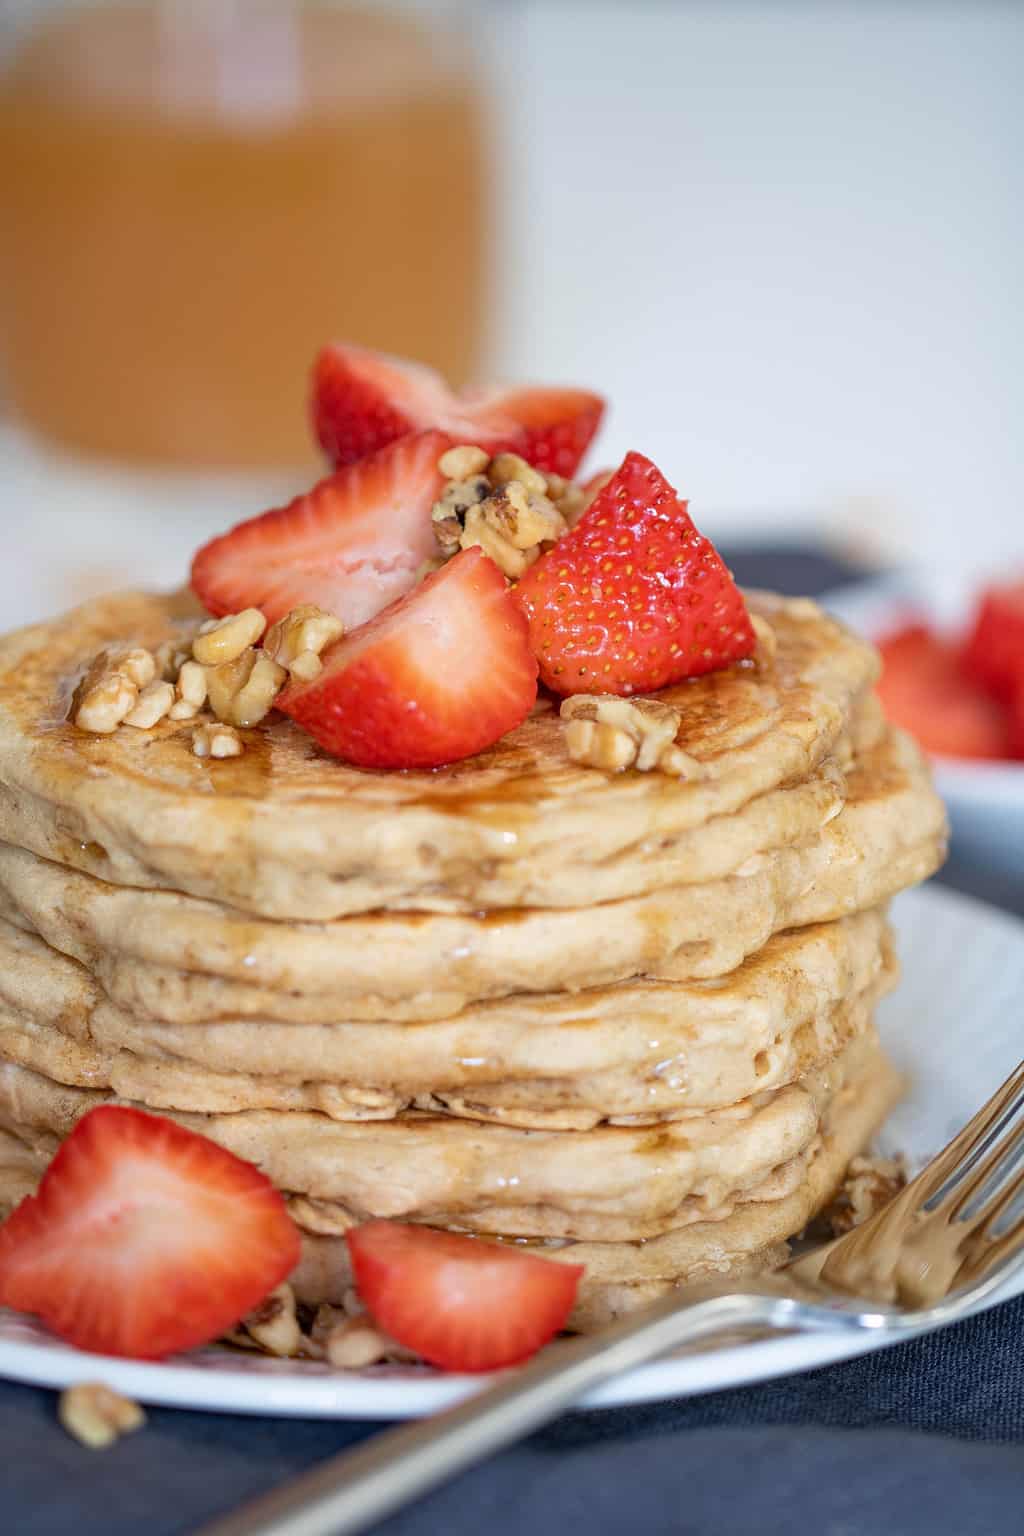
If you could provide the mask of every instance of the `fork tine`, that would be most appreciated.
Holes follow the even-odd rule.
[[[1016,1070],[950,1143],[911,1183],[919,1206],[932,1205],[944,1200],[959,1181],[990,1148],[1024,1104],[1024,1060]]]
[[[1019,1108],[1013,1115],[1004,1115],[1000,1135],[995,1139],[988,1138],[988,1150],[979,1152],[945,1194],[930,1201],[930,1209],[946,1208],[947,1219],[951,1221],[978,1216],[1002,1187],[1004,1178],[1011,1174],[1020,1162],[1024,1145],[1024,1115]],[[969,1207],[976,1202],[976,1209],[972,1212]]]
[[[1021,1164],[1021,1155],[1019,1150],[1014,1175],[1001,1184],[988,1198],[982,1202],[969,1218],[975,1237],[985,1237],[991,1233],[1001,1217],[1019,1198],[1024,1187],[1024,1168]],[[1024,1223],[1024,1209],[1022,1209],[1014,1225]]]
[[[956,1275],[952,1289],[975,1284],[996,1269],[1006,1269],[1008,1278],[1011,1269],[1024,1262],[1024,1209],[1010,1227],[997,1237],[989,1237],[988,1233],[995,1218],[994,1213],[971,1235],[964,1247],[964,1256]],[[1013,1197],[1019,1197],[1024,1181],[1024,1172],[1013,1183]]]

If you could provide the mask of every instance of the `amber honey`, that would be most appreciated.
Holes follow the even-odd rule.
[[[288,2],[227,7],[106,3],[71,12],[29,36],[0,79],[0,344],[8,403],[32,428],[71,450],[123,460],[202,466],[288,465],[313,457],[305,409],[309,364],[319,344],[335,335],[423,359],[463,383],[476,369],[480,336],[484,176],[480,92],[458,39],[404,15]]]

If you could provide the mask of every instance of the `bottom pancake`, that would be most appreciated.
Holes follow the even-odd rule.
[[[787,1240],[798,1232],[832,1199],[852,1158],[863,1149],[900,1095],[901,1083],[870,1030],[843,1052],[841,1079],[823,1107],[816,1137],[801,1153],[744,1193],[720,1219],[697,1219],[646,1241],[526,1239],[530,1249],[556,1261],[582,1263],[585,1271],[571,1325],[587,1331],[677,1285],[775,1267],[785,1259]],[[5,1097],[5,1132],[0,1135],[0,1206],[10,1205],[31,1191],[61,1139],[41,1122],[40,1100],[48,1100],[52,1123],[66,1129],[99,1097],[49,1084],[50,1093],[36,1092],[35,1110],[25,1121],[15,1118],[9,1080]],[[291,1194],[288,1207],[303,1232],[303,1257],[291,1281],[300,1301],[341,1303],[352,1282],[343,1231],[354,1223],[336,1204]],[[521,1244],[523,1238],[511,1226],[498,1236]],[[23,1075],[23,1069],[7,1068],[4,1075]],[[449,1223],[461,1230],[472,1230],[471,1224]],[[593,1133],[578,1133],[582,1143]]]

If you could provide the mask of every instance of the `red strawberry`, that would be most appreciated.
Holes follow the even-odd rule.
[[[650,460],[632,452],[573,529],[527,571],[514,591],[527,616],[543,682],[557,693],[603,692],[625,695],[656,690],[684,678],[709,672],[753,653],[756,640],[743,598],[712,544],[695,529],[683,502]]]
[[[367,768],[431,768],[479,753],[521,722],[535,702],[537,667],[528,643],[526,623],[496,565],[476,547],[461,552],[407,596],[323,654],[324,669],[312,683],[291,683],[277,699],[277,706],[311,733],[329,752]]]
[[[1011,585],[993,587],[983,594],[964,653],[964,666],[975,681],[998,698],[1009,701],[1024,681],[1024,580]]]
[[[889,718],[912,733],[929,753],[968,758],[1003,758],[1009,754],[1008,725],[1002,710],[963,673],[955,647],[932,633],[925,625],[912,623],[878,641],[884,664],[878,692]]]
[[[564,1326],[573,1305],[582,1269],[474,1238],[423,1227],[377,1220],[351,1230],[346,1235],[358,1290],[372,1316],[391,1337],[435,1365],[451,1371],[482,1372],[513,1365],[531,1356]]]
[[[539,468],[572,478],[602,418],[604,401],[592,393],[578,389],[538,388],[458,398],[438,373],[421,365],[354,346],[337,344],[321,351],[314,368],[312,411],[316,436],[330,459],[339,465],[351,462],[409,432],[431,427],[444,431],[454,442],[478,444],[494,453],[513,449]]]
[[[1024,760],[1024,680],[1022,680],[1011,703],[1010,718],[1010,737],[1009,748],[1011,756],[1019,760]]]
[[[199,600],[216,616],[251,606],[262,608],[270,624],[301,603],[314,603],[339,617],[349,629],[362,624],[412,587],[423,562],[437,554],[430,509],[445,485],[436,463],[450,443],[441,433],[428,432],[403,438],[358,463],[339,470],[284,507],[245,521],[200,549],[193,562],[191,580]]]
[[[38,1315],[53,1332],[81,1349],[107,1354],[153,1359],[202,1344],[221,1335],[287,1277],[299,1259],[299,1236],[277,1191],[255,1167],[173,1122],[126,1107],[106,1105],[87,1113],[59,1149],[34,1196],[26,1197],[0,1228],[0,1304]]]

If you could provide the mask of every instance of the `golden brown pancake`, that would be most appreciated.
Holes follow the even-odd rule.
[[[628,772],[614,777],[570,762],[556,709],[543,703],[528,720],[486,753],[436,772],[365,772],[326,756],[306,734],[279,716],[246,735],[245,756],[219,762],[192,754],[190,723],[165,721],[150,731],[121,730],[99,738],[79,731],[66,718],[72,689],[92,659],[107,644],[125,642],[153,647],[181,631],[182,601],[132,593],[97,600],[61,618],[0,640],[0,839],[124,886],[172,888],[276,919],[320,920],[387,907],[470,911],[501,906],[575,906],[676,884],[693,860],[680,839],[784,786],[804,780],[839,750],[878,673],[877,654],[811,603],[752,594],[751,607],[772,622],[778,646],[773,665],[763,668],[748,662],[664,690],[659,696],[682,707],[679,744],[699,767],[685,782],[659,773]],[[716,865],[692,867],[695,879],[723,872],[721,852]],[[742,842],[729,857],[748,857]]]

